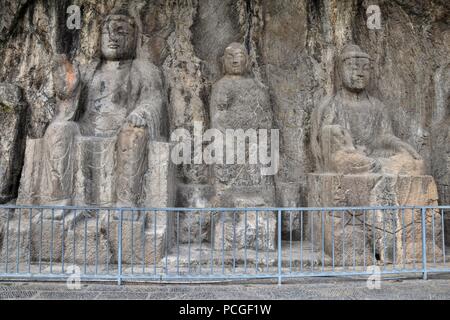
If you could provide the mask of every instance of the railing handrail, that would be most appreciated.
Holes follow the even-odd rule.
[[[279,285],[284,278],[309,276],[354,275],[371,274],[367,267],[382,261],[384,269],[377,271],[381,274],[400,273],[422,273],[425,280],[430,272],[450,272],[447,266],[445,232],[450,205],[434,206],[364,206],[342,207],[253,207],[185,208],[73,206],[4,204],[0,208],[5,210],[2,221],[6,222],[0,244],[0,279],[7,278],[51,279],[56,276],[52,268],[61,268],[64,275],[64,264],[72,258],[73,265],[81,264],[85,267],[80,275],[83,279],[107,277],[117,280],[118,284],[131,279],[164,280],[177,279],[192,280],[208,274],[213,278],[236,279],[278,278]],[[73,214],[73,219],[65,223],[66,214]],[[54,217],[56,209],[61,214],[62,221]],[[201,218],[210,214],[209,223],[206,217],[203,226]],[[40,220],[32,223],[33,212]],[[193,215],[198,215],[200,221],[191,221]],[[135,274],[134,268],[141,268],[142,274]],[[20,223],[25,214],[29,223]],[[245,218],[238,218],[236,212],[241,212]],[[131,219],[124,218],[127,213],[133,214]],[[92,211],[87,214],[76,215],[84,211]],[[187,238],[182,240],[180,236],[184,232]],[[107,213],[107,219],[98,219]],[[42,269],[49,266],[50,273]],[[227,212],[233,213],[230,221]],[[235,234],[239,227],[241,235]],[[390,264],[394,266],[390,269],[385,267]],[[409,242],[413,244],[410,253]],[[43,231],[47,237],[43,241]],[[421,261],[423,267],[416,266]],[[181,227],[180,221],[187,224]],[[360,221],[355,223],[356,215]],[[150,215],[151,223],[146,219]]]

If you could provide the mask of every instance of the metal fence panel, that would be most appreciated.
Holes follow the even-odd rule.
[[[426,280],[428,273],[449,272],[446,248],[448,241],[445,236],[448,207],[399,207],[305,208],[135,208],[59,207],[31,206],[5,206],[0,206],[0,278],[24,280],[66,280],[75,275],[86,281],[151,281],[212,281],[268,278],[277,279],[280,284],[284,278],[315,276],[356,276],[360,275],[421,273]]]

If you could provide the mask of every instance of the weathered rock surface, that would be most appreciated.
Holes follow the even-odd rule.
[[[445,66],[438,74],[437,92],[440,98],[440,103],[446,108],[442,118],[433,128],[431,136],[431,148],[432,156],[431,158],[432,174],[436,181],[437,185],[440,203],[446,205],[450,203],[450,149],[449,145],[450,139],[450,65]],[[447,209],[446,211],[445,218],[446,241],[447,245],[450,245],[450,216]]]
[[[282,211],[282,236],[283,240],[300,240],[302,228],[305,226],[306,218],[298,211]],[[284,183],[278,182],[276,186],[276,197],[277,195],[276,203],[281,207],[297,208],[301,206],[300,193],[301,195],[301,187],[299,183]]]
[[[393,117],[395,135],[411,143],[426,160],[430,153],[429,133],[433,124],[441,119],[446,109],[444,99],[438,91],[440,74],[447,64],[450,48],[448,21],[450,9],[447,1],[377,1],[373,2],[325,0],[318,1],[298,0],[280,3],[266,0],[237,1],[169,1],[155,0],[151,1],[133,1],[130,6],[142,32],[138,45],[138,57],[148,59],[162,68],[168,87],[169,99],[170,128],[184,127],[191,128],[194,121],[202,121],[208,128],[208,105],[210,86],[221,77],[221,65],[219,59],[227,45],[233,41],[244,43],[250,51],[251,67],[257,78],[269,87],[277,127],[281,128],[282,144],[282,157],[279,181],[301,183],[301,204],[306,205],[306,174],[313,171],[314,165],[308,146],[311,111],[323,96],[332,92],[337,78],[334,68],[335,55],[347,42],[356,42],[377,61],[370,90],[374,96],[382,97]],[[67,6],[74,3],[67,1],[52,3],[40,0],[28,1],[2,0],[1,29],[0,57],[3,63],[0,67],[0,80],[19,84],[26,89],[25,95],[30,104],[33,120],[30,132],[35,137],[41,137],[53,114],[54,96],[52,79],[48,80],[49,67],[54,53],[64,53],[82,63],[90,62],[98,51],[100,20],[115,6],[125,1],[110,1],[96,2],[80,0],[74,4],[82,6],[81,30],[70,30],[65,27]],[[369,4],[377,4],[381,7],[382,30],[368,30],[366,10]],[[179,177],[187,182],[204,183],[207,179],[204,169],[193,166],[179,170]]]
[[[0,137],[0,204],[7,202],[16,197],[19,184],[20,173],[22,169],[24,149],[24,137],[26,133],[26,118],[27,106],[22,94],[22,89],[15,85],[4,83],[0,83],[0,128],[1,132]]]
[[[1,247],[0,256],[0,260],[8,270],[15,270],[17,265],[31,260],[32,248],[33,243],[30,243],[30,231],[32,233],[33,225],[30,226],[29,220],[22,216],[19,223],[19,219],[14,219],[14,215],[13,210],[2,210],[2,216],[1,220],[2,224],[0,235],[1,240],[0,243]]]
[[[253,249],[259,252],[266,252],[275,250],[276,246],[276,230],[277,222],[276,213],[269,211],[263,211],[251,210],[249,211],[225,211],[218,213],[215,218],[214,243],[215,249],[219,251],[225,251],[245,249]],[[261,196],[249,194],[243,192],[232,196],[234,208],[247,208],[270,207],[269,203]]]
[[[78,223],[72,226],[73,227],[64,231],[64,256],[60,253],[59,252],[60,260],[64,257],[64,261],[81,267],[85,265],[97,266],[102,265],[107,265],[112,263],[112,243],[108,242],[113,233],[111,230],[111,223],[108,230],[108,224],[102,222],[107,221],[106,212],[102,212],[102,217],[99,213],[99,219],[89,219],[88,215],[78,221]],[[58,231],[62,234],[60,230]]]
[[[168,232],[173,232],[173,229],[168,228],[169,224],[164,213],[158,213],[154,221],[154,216],[149,214],[147,218],[147,224],[144,220],[138,221],[132,221],[129,218],[122,222],[122,258],[122,263],[127,264],[145,265],[154,264],[155,261],[158,262],[170,251],[171,241],[171,234]],[[118,262],[119,252],[118,247],[119,239],[119,221],[113,221],[111,224],[111,236],[109,240],[109,248],[110,246],[114,264]],[[155,227],[155,221],[157,226]]]
[[[214,228],[213,213],[208,211],[195,210],[187,212],[181,211],[173,214],[177,215],[173,217],[176,236],[176,241],[178,244],[185,243],[199,243],[205,241],[211,241],[211,236]],[[210,205],[213,194],[213,188],[208,185],[179,185],[178,190],[178,206],[196,209],[194,208],[206,208]]]
[[[418,1],[386,0],[365,1],[311,0],[278,1],[264,0],[184,0],[118,1],[106,0],[99,2],[87,0],[49,2],[42,0],[0,0],[0,81],[18,85],[25,89],[23,99],[30,105],[27,114],[30,121],[19,134],[9,120],[0,119],[0,162],[0,169],[9,168],[0,177],[0,196],[8,201],[16,196],[18,184],[11,182],[22,167],[19,153],[9,153],[17,141],[25,141],[25,128],[30,139],[41,139],[58,111],[58,98],[54,88],[55,78],[50,71],[56,54],[65,53],[69,60],[87,65],[99,57],[102,20],[114,8],[126,3],[135,19],[140,33],[137,41],[136,58],[148,61],[159,67],[165,80],[164,95],[168,97],[166,131],[182,128],[192,129],[195,121],[200,122],[204,129],[211,127],[209,111],[213,85],[223,76],[221,57],[225,48],[232,42],[243,43],[249,55],[249,69],[252,76],[266,91],[275,127],[280,129],[281,145],[280,171],[275,178],[276,189],[270,181],[268,190],[243,190],[249,201],[239,204],[231,198],[240,195],[241,190],[221,196],[232,206],[308,206],[308,173],[314,172],[316,165],[309,147],[311,140],[311,113],[324,96],[333,94],[341,88],[335,62],[337,55],[348,42],[357,44],[372,57],[375,63],[368,91],[373,97],[383,101],[392,121],[392,133],[416,149],[424,160],[426,174],[432,173],[437,181],[441,204],[449,204],[446,189],[449,178],[444,140],[430,153],[433,141],[429,134],[436,126],[444,136],[447,125],[444,119],[448,105],[445,77],[448,70],[450,51],[450,3],[445,0]],[[167,163],[169,153],[150,148],[148,156],[154,159],[154,170],[149,169],[145,175],[144,189],[149,184],[159,186],[145,191],[155,202],[143,196],[141,206],[171,206],[175,201],[187,205],[197,199],[206,199],[204,206],[220,204],[217,199],[208,197],[208,188],[201,188],[201,194],[186,200],[174,199],[174,184],[164,183],[173,177]],[[177,168],[178,184],[197,185],[212,184],[210,173],[205,165],[182,165]],[[67,7],[73,3],[82,7],[81,30],[66,28]],[[381,29],[368,29],[366,9],[373,3],[381,7]],[[289,225],[295,230],[302,226],[298,215],[286,213],[283,217],[283,238],[290,238]],[[79,201],[97,203],[109,203],[111,197],[102,198],[87,189]],[[366,187],[367,193],[354,203],[371,204],[369,197],[372,188]],[[199,218],[185,220],[183,228],[199,226]],[[203,228],[198,228],[199,240],[213,238]],[[95,189],[105,187],[104,195],[114,193],[98,179]],[[30,190],[38,188],[24,182],[21,188]],[[30,151],[25,162],[30,162],[36,152]],[[26,175],[32,177],[37,171],[25,169]],[[431,154],[437,155],[432,169]],[[7,152],[3,152],[4,141],[8,141]],[[0,222],[4,237],[6,226]],[[103,160],[112,160],[111,154]],[[359,183],[372,185],[371,181]],[[10,161],[13,156],[19,160]]]

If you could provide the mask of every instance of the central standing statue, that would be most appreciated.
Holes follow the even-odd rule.
[[[21,202],[52,205],[86,205],[125,207],[136,207],[141,205],[143,179],[147,169],[148,141],[159,140],[162,131],[163,87],[159,69],[149,62],[136,59],[137,31],[136,23],[125,10],[120,9],[107,16],[102,26],[101,41],[101,59],[79,69],[77,65],[73,65],[63,56],[57,56],[52,72],[57,98],[57,114],[38,145],[29,146],[27,154],[42,154],[41,159],[28,159],[40,166],[29,164],[29,169],[33,172],[25,172],[22,183]]]
[[[224,76],[213,85],[210,103],[211,127],[220,131],[226,136],[228,130],[240,130],[247,132],[255,129],[255,139],[257,130],[262,129],[271,130],[273,118],[268,90],[250,75],[249,58],[246,47],[241,44],[232,42],[225,50],[223,58],[223,66]],[[244,162],[245,163],[225,164],[213,164],[213,182],[216,195],[217,205],[221,207],[269,207],[274,205],[275,190],[273,176],[266,176],[262,174],[262,164],[252,164]],[[276,220],[273,212],[250,212],[234,212],[224,213],[216,221],[215,243],[217,248],[231,249],[234,244],[238,249],[247,248],[263,249],[272,250],[275,246],[275,234]],[[252,148],[251,143],[256,143],[250,138],[245,150],[240,150],[247,158]],[[237,155],[239,145],[232,136],[232,147]]]

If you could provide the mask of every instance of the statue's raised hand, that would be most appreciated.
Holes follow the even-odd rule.
[[[54,56],[52,67],[52,73],[54,84],[55,92],[60,99],[65,100],[71,97],[78,86],[80,81],[80,75],[79,68],[77,64],[73,65],[67,58],[65,54],[58,54]]]

